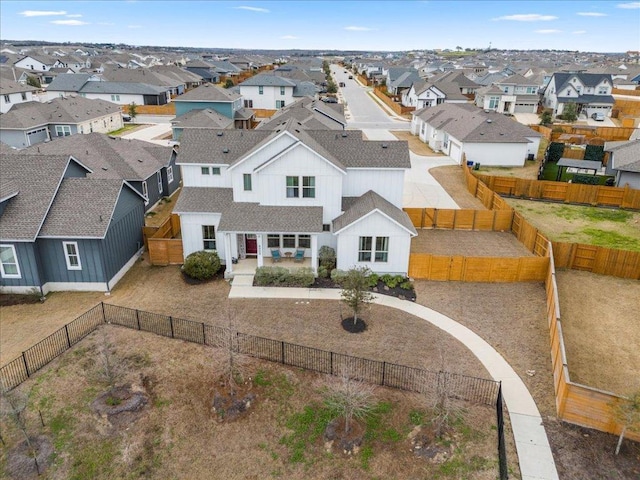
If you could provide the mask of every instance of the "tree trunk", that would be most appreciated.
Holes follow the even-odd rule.
[[[626,432],[626,425],[623,427],[618,440],[615,452],[616,455],[618,455],[620,450],[623,439]]]
[[[357,325],[357,312],[354,308],[354,325]]]

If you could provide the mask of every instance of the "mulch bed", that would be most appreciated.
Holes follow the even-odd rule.
[[[190,285],[198,285],[210,283],[219,280],[224,280],[224,270],[222,267],[214,276],[208,279],[201,280],[191,277],[181,270],[181,274],[184,282]]]
[[[342,320],[341,324],[344,330],[350,333],[360,333],[366,331],[366,323],[361,319],[359,317],[355,323],[353,317],[349,317]]]
[[[377,286],[370,289],[371,292],[397,297],[397,298],[404,299],[415,302],[417,297],[414,289],[412,290],[404,289],[398,286],[391,288],[387,287],[382,280],[379,280]],[[328,288],[341,289],[340,285],[334,282],[329,278],[325,278],[317,277],[310,288]]]
[[[39,295],[12,294],[0,294],[0,307],[25,304],[32,304],[39,303],[42,301]]]

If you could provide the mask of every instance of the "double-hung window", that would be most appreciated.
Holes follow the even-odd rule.
[[[250,174],[243,174],[243,181],[244,191],[252,191],[252,175]]]
[[[387,262],[388,260],[389,241],[389,237],[376,237],[375,254],[374,262]]]
[[[167,169],[167,179],[168,183],[172,183],[174,179],[172,166],[168,166]]]
[[[300,195],[299,190],[299,176],[286,176],[286,198],[299,198]]]
[[[209,175],[210,173],[210,168],[206,166],[202,166],[201,169],[201,174],[204,175]]]
[[[111,101],[115,102],[116,101],[120,101],[120,95],[111,95]]]
[[[358,260],[360,262],[371,262],[372,246],[372,237],[368,236],[359,236]]]
[[[158,190],[159,194],[162,194],[163,192],[163,187],[162,176],[160,171],[157,172],[157,176]]]
[[[21,275],[14,245],[0,245],[0,273],[3,278],[21,278]]]
[[[379,237],[364,236],[359,237],[358,258],[358,262],[372,262],[370,261],[385,263],[388,261],[389,245],[389,237]]]
[[[211,225],[202,225],[203,241],[203,250],[215,250],[216,248],[215,228]]]
[[[280,95],[285,95],[285,88],[286,87],[282,86],[280,88]]]
[[[311,176],[303,176],[303,198],[315,198],[315,177]]]
[[[67,268],[69,270],[81,270],[81,264],[77,242],[62,242]]]
[[[285,101],[283,100],[276,100],[276,109],[280,109],[285,107]]]
[[[56,125],[55,128],[56,136],[60,137],[61,136],[69,136],[71,135],[71,131],[70,126],[66,125]]]
[[[258,89],[258,91],[259,95],[263,95],[264,91],[264,90],[263,86],[259,86]]]

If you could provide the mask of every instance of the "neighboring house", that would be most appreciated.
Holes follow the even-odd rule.
[[[193,60],[185,63],[184,69],[189,72],[197,75],[202,78],[202,81],[212,83],[218,83],[220,80],[220,74],[216,72],[215,67],[209,63],[201,60]]]
[[[516,74],[505,78],[494,84],[477,90],[475,100],[475,105],[483,109],[495,111],[501,113],[537,113],[539,100],[538,91],[538,85],[520,74]]]
[[[164,87],[138,83],[127,83],[117,82],[95,81],[93,76],[86,74],[62,74],[57,76],[47,89],[48,98],[64,97],[74,94],[90,99],[98,99],[108,101],[120,105],[129,105],[133,102],[137,105],[163,105],[171,101],[170,96]]]
[[[40,55],[29,55],[31,56],[26,56],[15,62],[14,66],[21,69],[40,71],[47,71],[53,68],[60,68],[66,66],[60,60],[60,59],[52,56]]]
[[[179,117],[193,110],[202,110],[206,109],[213,110],[230,119],[234,120],[236,128],[251,128],[254,120],[254,112],[249,108],[244,108],[241,95],[229,89],[224,89],[211,84],[206,83],[175,99],[174,100],[176,111],[176,115]],[[220,128],[226,128],[225,125]]]
[[[420,82],[423,80],[421,78],[415,70],[411,69],[411,71],[408,71],[402,74],[390,83],[386,83],[387,91],[393,95],[398,95],[404,90],[409,89],[414,82]]]
[[[159,88],[166,92],[168,96],[168,102],[172,96],[181,95],[185,92],[187,85],[187,78],[175,75],[175,72],[167,75],[159,71],[148,68],[140,68],[136,69],[124,68],[106,68],[102,74],[102,79],[110,82],[114,82],[132,84],[130,83],[149,85]]]
[[[4,114],[7,112],[14,106],[21,103],[33,101],[33,92],[37,90],[36,88],[28,85],[24,85],[1,77],[0,82],[0,113]]]
[[[444,103],[466,103],[470,100],[460,92],[460,88],[457,85],[447,81],[441,81],[435,84],[430,82],[419,81],[412,84],[410,88],[403,92],[401,101],[402,105],[419,109],[430,107]]]
[[[303,98],[280,110],[270,118],[262,122],[258,125],[257,129],[265,129],[274,130],[279,128],[283,123],[291,118],[294,119],[307,130],[345,130],[347,122],[344,117],[343,104],[329,104],[308,98]]]
[[[489,166],[523,166],[526,159],[534,159],[537,154],[541,135],[537,132],[503,115],[492,112],[486,113],[472,105],[452,104],[444,104],[413,112],[411,132],[436,151],[441,151],[460,164],[465,160]]]
[[[158,65],[159,66],[154,66],[149,69],[151,72],[156,73],[178,82],[184,83],[186,90],[190,90],[199,86],[203,83],[202,78],[196,74],[185,70],[177,66],[171,65],[166,65],[162,66]]]
[[[607,173],[611,174],[615,174],[615,186],[622,187],[628,186],[632,188],[640,190],[640,139],[636,139],[624,142],[607,142],[604,150],[610,152],[609,161],[607,167]]]
[[[246,80],[238,85],[240,93],[244,100],[245,107],[255,109],[278,110],[292,103],[298,98],[305,96],[314,97],[317,91],[313,83],[307,82],[299,82],[276,75],[270,74],[258,74]]]
[[[197,109],[190,111],[171,120],[173,139],[175,141],[180,141],[182,134],[185,129],[203,129],[212,130],[235,129],[235,121],[211,109]]]
[[[226,269],[225,276],[233,276],[233,261],[250,257],[256,258],[258,267],[264,265],[274,248],[286,254],[302,248],[315,272],[318,265],[318,251],[324,244],[337,250],[337,268],[346,270],[355,266],[363,266],[380,273],[407,274],[411,238],[417,234],[402,206],[404,175],[410,164],[408,144],[400,141],[365,141],[361,131],[306,130],[299,122],[290,119],[273,130],[229,130],[214,132],[187,129],[183,135],[179,161],[183,174],[184,187],[174,209],[180,215],[184,256],[203,249],[217,251]]]
[[[161,146],[138,140],[126,140],[97,133],[86,135],[76,135],[59,139],[25,150],[26,153],[41,153],[57,155],[63,153],[72,155],[93,171],[88,176],[95,179],[117,179],[127,181],[145,200],[145,210],[149,210],[161,199],[172,195],[179,187],[182,172],[176,166],[177,153],[174,148]]]
[[[16,105],[8,112],[2,115],[0,123],[0,141],[6,144],[19,149],[46,142],[54,138],[74,135],[78,133],[87,134],[94,132],[106,133],[122,128],[123,124],[122,114],[120,108],[109,102],[74,96],[55,99],[44,103],[32,101]]]
[[[615,101],[612,95],[613,82],[610,74],[564,73],[554,73],[549,83],[542,93],[542,102],[544,107],[552,109],[554,115],[561,115],[566,104],[573,103],[577,105],[577,114],[584,114],[588,117],[595,113],[602,113],[606,116],[610,116],[612,107]]]
[[[0,158],[0,260],[0,291],[4,293],[33,293],[34,289],[42,295],[52,291],[69,290],[110,291],[137,259],[143,248],[142,228],[144,224],[144,199],[128,183],[121,180],[92,179],[85,176],[92,170],[70,155],[40,155],[2,154]]]

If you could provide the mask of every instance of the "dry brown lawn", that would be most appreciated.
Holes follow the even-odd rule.
[[[513,234],[506,232],[469,231],[459,230],[433,229],[418,229],[418,236],[413,238],[411,242],[411,253],[428,253],[434,255],[457,255],[483,257],[526,257],[533,256]]]
[[[520,178],[524,179],[537,180],[539,171],[540,163],[537,161],[525,161],[525,165],[522,167],[485,167],[481,165],[478,171],[479,173],[488,175],[497,176]]]
[[[487,210],[480,200],[476,198],[468,191],[464,177],[462,167],[451,165],[431,168],[429,172],[447,192],[461,209],[470,209]]]
[[[181,192],[181,188],[178,188],[171,197],[168,197],[168,201],[162,200],[145,215],[145,226],[158,227],[166,221],[172,213]]]
[[[420,140],[418,136],[412,134],[408,131],[392,131],[390,132],[400,140],[404,140],[408,141],[409,149],[414,153],[418,155],[427,156],[444,156],[444,154],[437,152],[433,151],[428,145]]]

